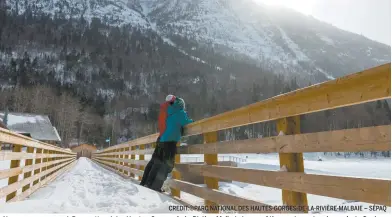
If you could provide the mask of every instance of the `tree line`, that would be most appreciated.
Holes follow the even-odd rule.
[[[306,86],[303,81],[274,74],[272,68],[262,68],[240,57],[218,55],[211,47],[207,49],[185,38],[176,40],[181,48],[191,51],[194,46],[192,54],[206,62],[196,60],[180,51],[178,47],[167,44],[159,35],[152,31],[140,29],[136,26],[128,25],[119,27],[109,26],[95,17],[90,23],[82,17],[78,19],[67,19],[59,15],[52,16],[42,13],[32,13],[29,9],[20,15],[11,11],[0,10],[0,83],[2,87],[0,97],[0,111],[8,106],[10,111],[48,114],[64,140],[63,145],[75,138],[96,143],[100,146],[107,146],[104,140],[110,136],[112,145],[156,132],[157,128],[156,122],[159,110],[159,105],[167,94],[175,94],[185,99],[189,115],[195,120],[199,120]],[[386,124],[390,124],[390,108],[387,102],[380,101],[371,103],[302,116],[301,132],[305,132],[330,130]],[[265,136],[272,136],[276,134],[273,122],[267,122],[223,132],[222,139],[242,139]]]

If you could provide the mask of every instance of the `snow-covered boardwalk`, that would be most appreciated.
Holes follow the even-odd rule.
[[[48,185],[40,189],[25,200],[17,202],[4,204],[0,204],[0,213],[169,213],[169,205],[181,205],[168,196],[163,195],[142,187],[128,179],[125,179],[105,169],[88,159],[84,158],[80,158],[72,169],[58,177]]]

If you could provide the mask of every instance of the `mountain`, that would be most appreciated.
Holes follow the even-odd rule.
[[[305,80],[313,83],[336,78],[351,73],[390,62],[390,46],[385,45],[368,39],[360,35],[341,30],[333,26],[291,10],[282,8],[273,8],[257,4],[252,0],[33,0],[29,1],[21,0],[8,0],[6,5],[22,14],[28,7],[34,12],[43,12],[62,17],[83,18],[90,21],[95,17],[101,19],[104,24],[119,26],[128,24],[155,31],[165,40],[185,53],[200,59],[205,50],[211,50],[222,55],[229,56],[248,61],[262,68],[291,77],[297,77],[300,81]]]
[[[193,40],[207,47],[214,47],[215,50],[225,54],[240,53],[254,60],[262,66],[267,66],[277,72],[304,77],[313,76],[314,80],[319,81],[323,75],[331,79],[350,73],[379,65],[390,61],[390,47],[380,43],[372,41],[362,36],[338,29],[330,25],[288,9],[263,6],[258,5],[252,0],[141,0],[142,10],[153,26],[167,37],[172,38],[180,36]]]
[[[196,120],[233,109],[305,86],[383,63],[389,60],[389,47],[352,33],[348,33],[316,20],[291,11],[277,11],[266,7],[260,7],[247,0],[208,1],[170,0],[152,1],[130,0],[2,0],[0,4],[0,111],[8,107],[10,111],[47,114],[59,130],[64,143],[77,139],[100,144],[108,137],[112,138],[112,144],[156,132],[156,121],[160,102],[169,93],[184,97],[190,117]],[[390,123],[390,109],[388,103],[380,102],[317,114],[304,120],[304,133],[312,129],[328,130]],[[273,122],[259,125],[258,130],[242,128],[237,131],[239,139],[250,138],[245,132],[259,133],[264,136],[273,135]]]
[[[119,25],[131,24],[138,25],[145,28],[150,28],[149,24],[143,15],[127,6],[128,2],[127,0],[28,0],[6,0],[6,4],[9,10],[12,10],[19,14],[23,14],[26,10],[30,10],[34,13],[44,13],[65,18],[74,18],[78,19],[82,17],[86,20],[91,22],[92,18],[98,18],[107,24],[121,26]]]

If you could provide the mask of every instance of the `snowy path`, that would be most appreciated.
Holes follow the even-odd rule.
[[[170,213],[168,206],[180,204],[169,197],[139,186],[133,182],[99,166],[88,159],[81,158],[72,169],[58,178],[47,186],[39,190],[24,201],[7,204],[0,204],[0,213],[18,213],[22,212],[29,213],[126,213]],[[320,161],[309,159],[305,160],[305,173],[316,174],[346,176],[369,178],[391,179],[391,159],[339,159],[333,158]],[[281,205],[281,190],[273,188],[238,182],[228,183],[221,182],[219,188],[223,192],[259,201],[272,205]],[[247,162],[237,165],[242,168],[269,170],[275,171],[279,169],[279,159],[277,154],[258,155],[236,155],[244,158],[248,157]],[[366,206],[370,204],[308,194],[309,205],[362,205]],[[204,205],[204,200],[195,196],[182,192],[180,198],[193,205]],[[186,161],[187,156],[181,156],[182,160]],[[2,166],[9,166],[8,162]],[[389,214],[392,208],[388,207]],[[189,155],[193,158],[197,155]],[[147,160],[151,156],[145,156]]]
[[[163,195],[142,187],[128,179],[125,179],[116,174],[105,169],[88,159],[84,158],[80,158],[74,167],[69,171],[63,174],[47,186],[40,189],[24,201],[0,205],[0,213],[92,213],[169,213],[168,205],[180,205],[179,203],[167,196]]]

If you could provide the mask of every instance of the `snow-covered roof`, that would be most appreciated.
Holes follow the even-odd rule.
[[[56,141],[60,143],[61,139],[55,127],[53,127],[49,118],[47,115],[43,115],[23,113],[15,113],[9,112],[7,120],[7,127],[11,130],[20,133],[30,134],[32,138],[37,140],[44,141]],[[3,121],[4,117],[4,112],[0,111],[0,121]]]

